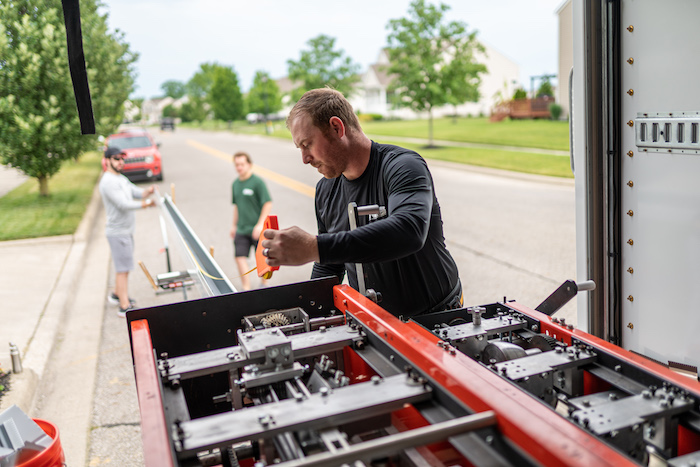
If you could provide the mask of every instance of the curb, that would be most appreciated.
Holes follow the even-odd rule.
[[[72,237],[72,241],[58,277],[27,347],[23,360],[23,372],[12,375],[10,388],[0,402],[0,412],[16,403],[25,413],[31,413],[34,407],[37,389],[42,379],[49,359],[56,344],[56,337],[63,324],[65,314],[73,299],[73,294],[84,264],[89,240],[89,234],[93,228],[101,205],[101,200],[97,184],[96,183],[90,202],[76,231],[72,236],[60,236],[62,240]],[[30,243],[57,241],[55,237],[45,237],[38,239],[20,240],[17,242]]]

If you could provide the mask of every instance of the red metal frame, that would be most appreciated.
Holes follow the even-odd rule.
[[[175,465],[166,425],[162,395],[160,390],[159,377],[153,353],[153,348],[148,323],[145,319],[131,322],[132,346],[139,404],[141,416],[141,426],[145,465],[152,466],[172,467]]]
[[[339,310],[349,312],[382,338],[414,366],[421,370],[476,412],[492,410],[497,414],[499,431],[535,460],[543,465],[552,466],[614,466],[637,465],[619,452],[545,407],[531,396],[459,352],[452,353],[437,345],[441,339],[414,322],[404,323],[347,285],[334,286],[334,303]]]

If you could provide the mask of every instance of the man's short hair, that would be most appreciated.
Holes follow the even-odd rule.
[[[114,147],[107,147],[104,153],[104,157],[106,158],[110,158],[117,155],[122,155],[126,153],[121,149]]]
[[[300,115],[308,115],[311,119],[313,124],[321,130],[324,134],[330,131],[330,119],[334,116],[340,118],[346,127],[357,131],[361,131],[359,120],[354,112],[352,107],[345,97],[340,92],[330,88],[321,88],[307,91],[293,107],[286,121],[287,128],[290,128],[294,120]]]
[[[250,164],[252,164],[252,160],[249,154],[245,152],[241,151],[238,152],[233,155],[234,162],[236,158],[241,157],[245,157],[246,161]]]

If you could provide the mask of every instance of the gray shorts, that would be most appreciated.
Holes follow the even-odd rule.
[[[133,253],[134,247],[133,235],[124,235],[122,236],[108,236],[107,239],[111,250],[115,268],[116,273],[128,272],[134,269]]]

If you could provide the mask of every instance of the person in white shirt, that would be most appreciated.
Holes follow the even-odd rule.
[[[138,187],[120,173],[124,166],[124,151],[114,147],[108,147],[105,151],[106,167],[99,184],[99,189],[104,205],[106,213],[106,227],[105,231],[112,254],[116,274],[114,292],[108,297],[109,301],[120,306],[117,313],[121,316],[125,316],[126,312],[135,308],[135,301],[128,296],[128,274],[134,268],[133,254],[134,246],[133,235],[135,227],[135,221],[134,210],[149,207],[154,205],[153,201],[146,198],[155,192],[154,184],[144,190]]]

